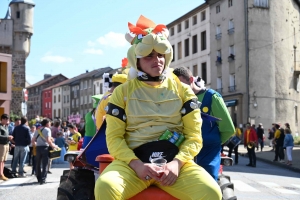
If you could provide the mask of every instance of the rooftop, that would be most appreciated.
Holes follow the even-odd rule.
[[[33,0],[12,0],[9,5],[17,3],[22,3],[29,4],[35,6],[35,2],[34,4]]]

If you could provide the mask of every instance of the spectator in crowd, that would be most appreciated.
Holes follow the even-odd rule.
[[[14,159],[14,155],[15,145],[13,139],[10,143],[10,148],[9,152],[11,156],[12,154],[11,167],[12,169]],[[14,126],[13,128],[12,126],[12,130],[11,135],[15,127],[20,125],[21,123],[21,119],[17,117],[16,119],[15,117]]]
[[[12,135],[13,130],[15,126],[15,124],[13,118],[10,118],[10,122],[8,126],[9,135]]]
[[[262,123],[259,123],[258,127],[257,128],[257,133],[258,141],[257,150],[259,150],[259,144],[262,152],[263,151],[264,143],[264,131]]]
[[[285,132],[281,130],[283,129],[281,129],[279,124],[275,124],[275,131],[276,129],[275,133],[273,141],[274,141],[275,147],[275,157],[273,161],[274,162],[278,161],[278,156],[280,160],[280,162],[285,162],[284,159],[284,152],[283,148],[284,136],[285,138],[284,133]]]
[[[272,150],[270,151],[274,151],[274,144],[273,143],[274,133],[272,129],[268,129],[268,133],[269,133],[268,137],[269,143],[269,147],[272,147]]]
[[[286,164],[288,165],[292,165],[292,151],[294,144],[294,140],[292,135],[291,134],[291,130],[288,128],[284,129],[285,135],[283,147],[286,148],[287,160]]]
[[[57,137],[55,141],[55,144],[61,149],[61,153],[60,158],[53,160],[53,163],[56,164],[60,164],[64,163],[64,155],[66,154],[65,141],[65,137],[64,139],[63,134],[61,131],[57,133]]]
[[[290,130],[290,133],[292,131],[290,127],[290,124],[289,123],[285,123],[285,128]]]
[[[37,179],[40,184],[44,184],[46,183],[47,173],[47,168],[49,159],[48,148],[49,146],[53,148],[54,149],[58,147],[51,141],[51,137],[50,120],[48,119],[43,119],[41,123],[42,127],[37,131],[35,133],[32,139],[32,145],[36,145],[36,173]],[[42,165],[42,170],[41,168]]]
[[[248,155],[249,159],[249,163],[245,166],[256,167],[256,160],[255,147],[257,144],[257,135],[255,131],[255,128],[254,130],[252,125],[252,128],[250,123],[247,123],[246,125],[246,129],[244,133],[244,147],[247,148]]]
[[[4,163],[5,163],[7,159],[7,155],[9,150],[9,141],[13,139],[13,136],[9,135],[8,127],[9,119],[8,115],[7,114],[3,114],[1,115],[0,130],[0,180],[7,181],[8,179],[8,178],[4,176]]]
[[[31,142],[29,146],[30,151],[28,155],[29,159],[29,163],[28,161],[29,166],[32,166],[33,164],[33,158],[34,160],[33,153],[33,147]],[[31,138],[30,141],[31,141],[36,130],[36,126],[34,125],[33,124],[30,128],[30,134]]]
[[[79,141],[81,138],[81,134],[77,131],[76,130],[76,126],[71,124],[70,125],[69,123],[68,128],[70,132],[70,135],[67,142],[68,142],[69,147],[68,151],[77,151]],[[70,161],[70,169],[73,169],[74,167],[72,163]]]
[[[21,120],[21,125],[16,126],[13,131],[12,135],[13,137],[13,141],[15,144],[14,158],[12,168],[12,173],[16,173],[17,164],[19,163],[18,177],[26,177],[23,170],[27,154],[29,153],[29,145],[31,140],[30,131],[30,130],[27,125],[27,119],[26,117],[22,117]]]
[[[60,130],[60,122],[61,121],[57,120],[53,123],[53,127],[52,125],[51,129],[52,139],[53,137],[55,141],[55,138],[56,140],[57,134]]]
[[[235,163],[237,166],[238,162],[238,146],[240,145],[236,145],[236,147],[234,149],[230,148],[229,147],[228,157],[231,157],[232,153],[233,149],[234,151],[235,159]],[[240,127],[239,129],[236,123],[234,123],[235,129],[235,133],[232,135],[238,137],[240,140],[241,138],[241,132]]]

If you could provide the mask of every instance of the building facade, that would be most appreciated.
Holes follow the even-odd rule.
[[[209,13],[210,9],[208,5],[204,3],[191,11],[172,22],[167,25],[170,33],[169,40],[173,48],[173,60],[170,66],[173,68],[184,66],[190,69],[194,76],[201,76],[209,88],[211,83],[210,76],[210,68],[211,64],[210,55],[210,24]]]
[[[299,77],[300,72],[299,57],[297,53],[299,46],[299,27],[300,23],[299,18],[299,7],[300,3],[298,0],[288,1],[264,0],[248,0],[242,1],[226,0],[206,0],[210,7],[211,33],[210,37],[211,49],[211,63],[216,64],[211,66],[212,84],[212,88],[220,90],[225,100],[229,100],[233,102],[231,113],[233,118],[238,124],[242,124],[248,121],[254,124],[263,123],[265,127],[271,127],[272,123],[277,122],[283,124],[289,122],[294,134],[299,132],[299,120],[298,106],[300,102],[300,98],[299,94],[300,90]]]
[[[47,88],[42,91],[42,98],[41,96],[42,100],[42,117],[47,117],[45,118],[53,119],[52,108],[52,90],[51,88]]]
[[[5,113],[8,114],[10,113],[10,103],[12,98],[11,89],[12,84],[11,83],[11,75],[12,71],[11,62],[12,61],[11,57],[13,57],[9,54],[6,54],[0,53],[0,116]],[[1,27],[1,23],[0,25]]]
[[[21,115],[21,106],[23,99],[22,95],[22,91],[25,87],[26,63],[26,59],[30,52],[31,37],[33,34],[33,12],[35,4],[32,0],[12,0],[9,4],[9,8],[6,15],[4,19],[0,19],[1,20],[0,27],[0,53],[11,54],[12,58],[11,91],[12,95],[11,104],[10,108],[13,113]]]
[[[47,88],[54,85],[67,79],[68,78],[60,74],[52,76],[49,74],[45,74],[44,77],[44,79],[26,88],[28,91],[28,96],[27,117],[28,119],[32,119],[36,118],[37,114],[39,117],[42,113],[42,93],[43,89]]]

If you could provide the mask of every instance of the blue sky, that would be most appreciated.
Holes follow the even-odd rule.
[[[34,32],[32,39],[31,52],[26,62],[26,78],[29,83],[33,84],[41,80],[46,72],[53,75],[61,73],[69,78],[76,76],[86,71],[108,66],[115,68],[121,67],[121,60],[126,56],[129,43],[125,40],[124,36],[128,29],[127,23],[131,21],[134,25],[141,14],[159,24],[167,24],[180,17],[194,8],[204,3],[204,0],[166,0],[162,1],[156,0],[141,1],[133,0],[117,0],[113,1],[105,0],[33,0],[36,5],[34,12]],[[10,1],[8,0],[0,0],[0,18],[4,18]]]

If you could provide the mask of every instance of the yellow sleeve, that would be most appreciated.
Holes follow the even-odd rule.
[[[106,114],[105,108],[107,105],[109,101],[110,97],[110,96],[105,99],[102,99],[97,107],[96,114],[95,112],[96,120],[96,127],[98,131],[101,127],[103,122],[103,119]]]
[[[200,109],[196,109],[182,117],[183,125],[183,133],[185,137],[185,139],[181,145],[180,144],[179,153],[174,157],[184,162],[186,162],[192,160],[200,151],[203,145],[202,138],[201,128],[202,124],[202,120],[200,116]],[[182,90],[183,94],[181,97],[185,98],[183,99],[183,103],[184,103],[194,98],[198,99],[197,98],[194,93],[189,86],[180,83],[179,87],[182,86]]]
[[[107,115],[106,118],[107,123],[106,134],[106,138],[108,150],[109,152],[115,159],[123,161],[129,164],[131,160],[138,159],[135,155],[133,151],[129,148],[125,140],[124,135],[125,135],[126,123],[118,118],[114,117],[110,115]],[[121,85],[116,88],[111,96],[109,103],[111,103],[125,110],[125,105],[123,91],[122,92],[123,85]]]
[[[275,133],[275,134],[274,138],[277,139],[279,138],[281,133],[280,130],[276,130]]]
[[[238,128],[236,128],[236,137],[237,135],[240,139],[241,135],[241,130]]]

